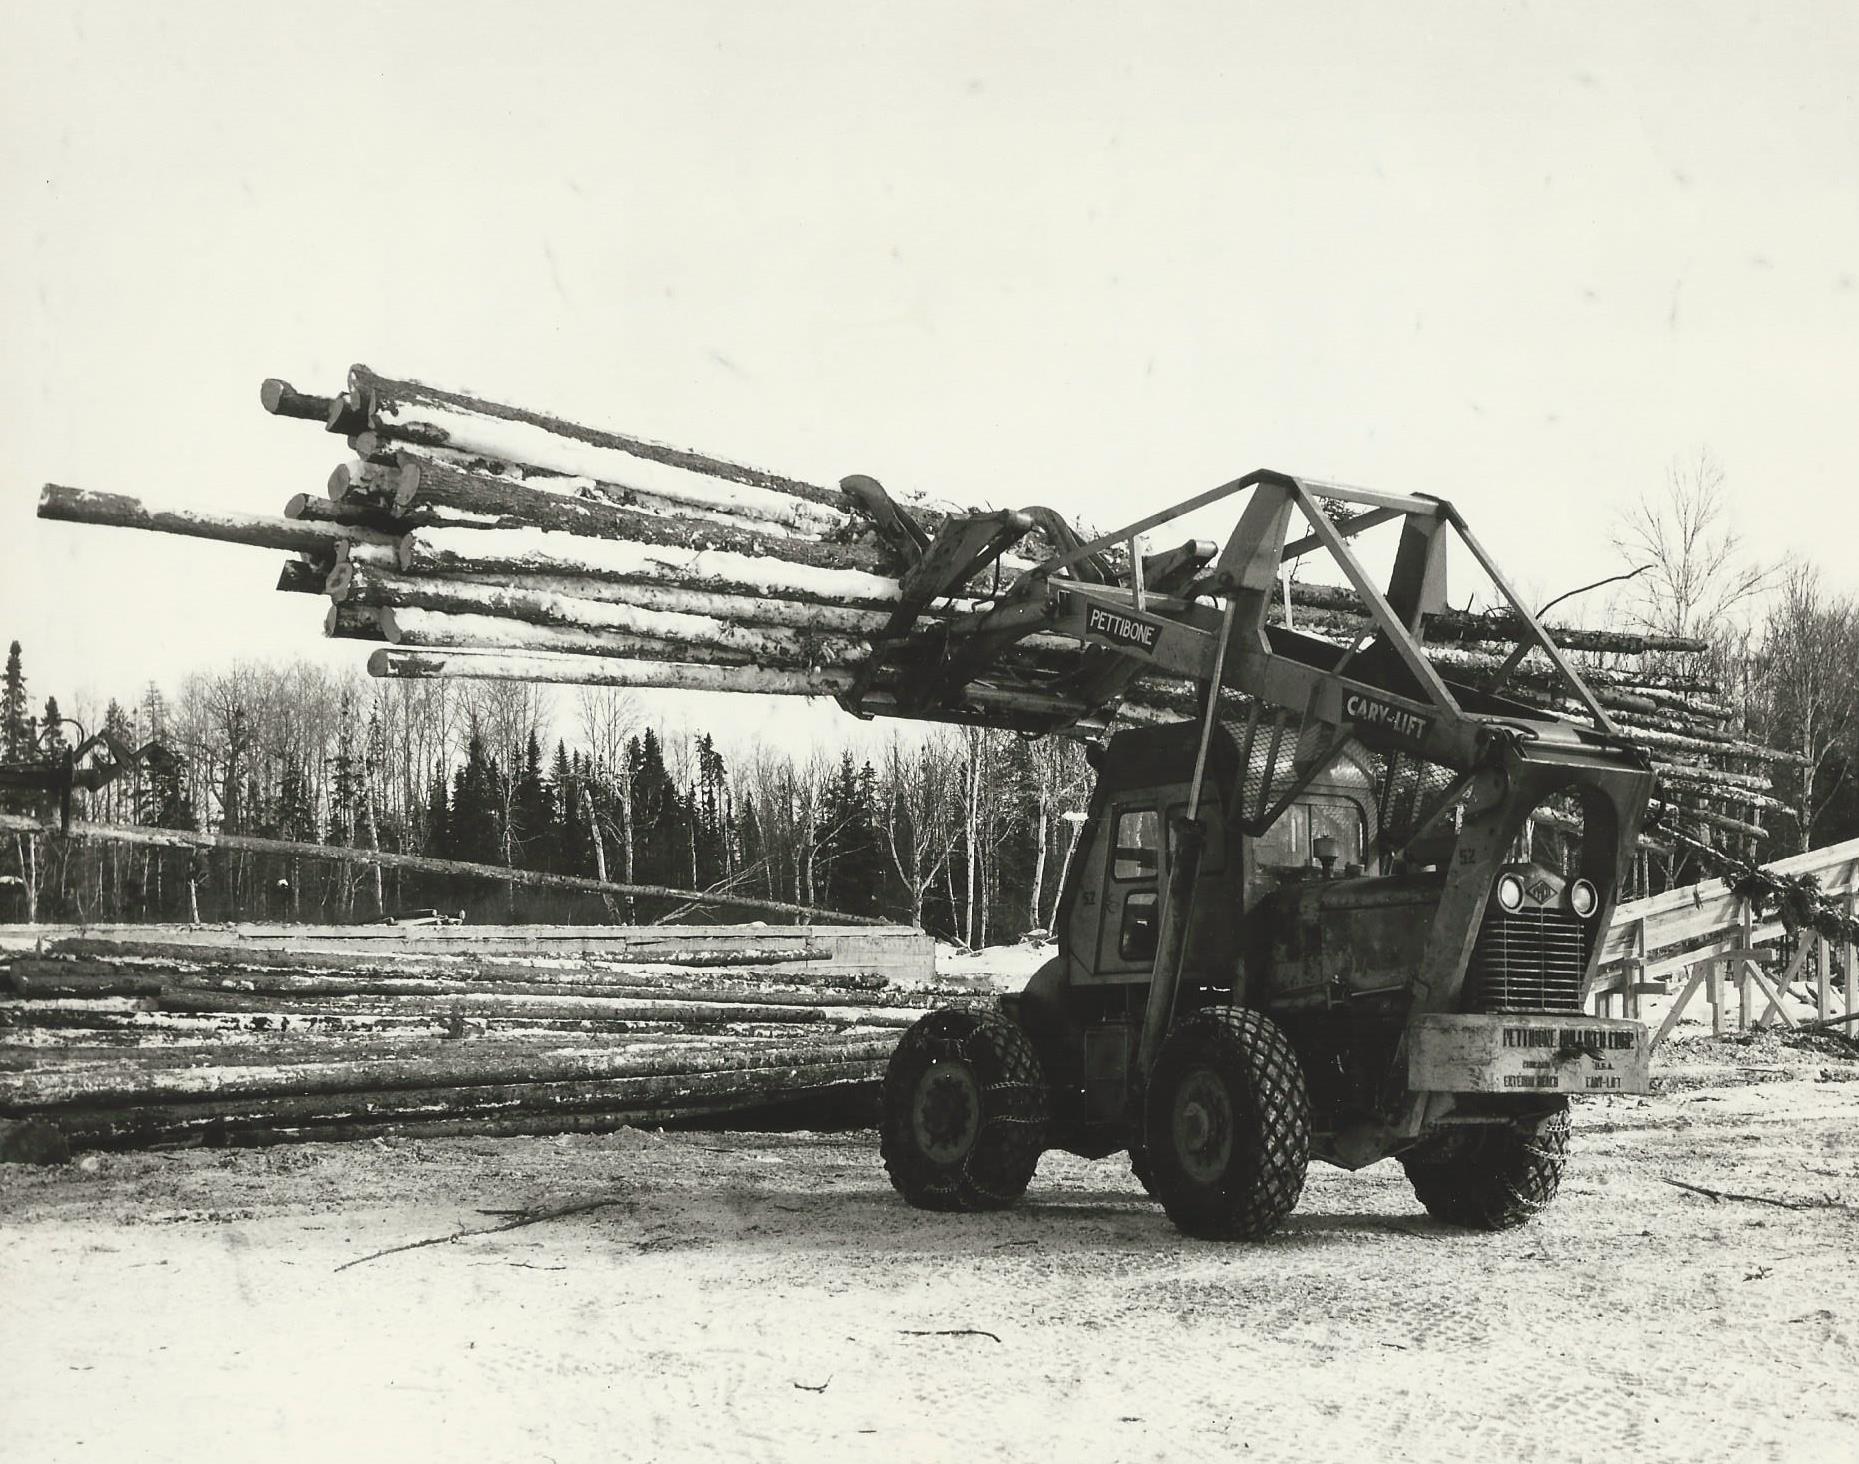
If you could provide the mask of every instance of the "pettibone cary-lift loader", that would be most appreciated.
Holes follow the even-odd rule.
[[[1266,1235],[1295,1207],[1312,1157],[1353,1170],[1398,1155],[1423,1206],[1440,1220],[1487,1229],[1520,1223],[1553,1197],[1563,1168],[1571,1093],[1646,1091],[1650,1047],[1639,1022],[1585,1016],[1582,1000],[1653,783],[1648,753],[1623,736],[1448,503],[1257,472],[1087,544],[1061,536],[1058,551],[957,620],[917,618],[933,600],[959,592],[1041,520],[1011,512],[953,518],[930,539],[900,517],[870,480],[847,480],[916,543],[902,602],[874,660],[909,666],[908,691],[863,705],[858,684],[840,698],[848,710],[980,721],[1035,733],[1099,724],[1137,677],[1185,680],[1199,695],[1194,720],[1117,732],[1094,759],[1098,778],[1058,910],[1058,955],[996,1013],[932,1012],[903,1038],[885,1078],[881,1152],[894,1185],[913,1205],[949,1211],[1012,1204],[1048,1147],[1097,1158],[1128,1149],[1137,1175],[1185,1233],[1224,1240]],[[1427,616],[1444,609],[1449,529],[1506,600],[1516,648],[1480,686],[1440,670],[1425,648]],[[1368,629],[1348,645],[1297,632],[1273,606],[1286,564],[1318,550],[1333,559],[1368,612]],[[1242,492],[1250,497],[1223,552],[1202,541],[1144,559],[1140,534]],[[1083,649],[1071,670],[1005,696],[1016,642],[1035,632],[1073,636]],[[1386,587],[1365,571],[1353,541],[1367,528],[1400,524]],[[1534,650],[1538,693],[1545,677],[1576,717],[1504,693]],[[1114,571],[1103,552],[1126,541],[1129,567]]]

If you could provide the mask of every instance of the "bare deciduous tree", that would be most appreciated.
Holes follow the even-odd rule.
[[[1656,634],[1717,640],[1737,611],[1745,609],[1771,583],[1771,572],[1751,560],[1732,521],[1722,466],[1706,448],[1671,462],[1662,491],[1646,495],[1624,513],[1614,532],[1614,547],[1628,563],[1651,567],[1630,583],[1624,599],[1630,615],[1642,628]]]

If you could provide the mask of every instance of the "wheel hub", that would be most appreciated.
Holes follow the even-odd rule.
[[[1198,1183],[1215,1183],[1224,1175],[1232,1159],[1234,1118],[1231,1100],[1224,1083],[1210,1069],[1197,1069],[1185,1075],[1174,1095],[1171,1129],[1176,1157],[1187,1176]]]
[[[950,1164],[961,1160],[972,1147],[979,1130],[980,1093],[972,1070],[965,1063],[944,1059],[931,1063],[919,1080],[912,1109],[912,1124],[916,1143],[923,1154],[937,1164]]]

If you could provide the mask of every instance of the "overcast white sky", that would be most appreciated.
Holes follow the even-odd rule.
[[[1673,455],[1708,446],[1724,464],[1741,526],[1762,553],[1811,555],[1840,591],[1859,591],[1853,500],[1859,341],[1859,9],[1838,0],[1694,5],[626,3],[490,5],[25,4],[4,0],[0,206],[0,638],[24,641],[33,694],[128,694],[204,661],[302,652],[357,663],[365,647],[319,641],[322,601],[272,593],[279,555],[34,520],[38,487],[49,480],[174,502],[275,511],[345,456],[336,438],[261,413],[256,386],[268,374],[325,393],[353,360],[827,481],[857,470],[954,499],[1054,505],[1105,526],[1259,465],[1455,499],[1512,576],[1545,596],[1609,570],[1615,506],[1659,482]]]

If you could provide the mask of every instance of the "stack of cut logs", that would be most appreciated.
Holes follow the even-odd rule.
[[[886,628],[906,568],[894,515],[851,486],[826,487],[355,367],[341,396],[309,396],[276,379],[263,383],[262,404],[276,416],[312,420],[346,438],[356,456],[334,468],[325,496],[295,495],[280,516],[150,510],[132,499],[48,485],[40,516],[128,526],[291,550],[278,589],[328,595],[327,634],[387,642],[368,662],[376,676],[486,678],[820,696],[846,692]],[[1702,661],[1703,642],[1559,627],[1554,632],[1622,728],[1652,747],[1662,775],[1655,825],[1746,848],[1779,803],[1769,773],[1792,756],[1750,744]],[[1033,634],[965,690],[962,705],[911,714],[981,722],[1058,708],[1040,678],[1078,664],[1075,640]],[[1448,612],[1428,618],[1428,654],[1448,676],[1504,665],[1519,629],[1501,616]],[[1112,721],[1172,720],[1193,708],[1188,688],[1151,677],[1134,681],[1118,706],[1088,709],[1068,730],[1099,735]],[[1346,642],[1366,624],[1361,602],[1347,589],[1293,584],[1288,615],[1298,629]],[[1564,710],[1550,665],[1534,650],[1511,674],[1510,689]],[[859,705],[883,712],[905,672],[883,658]],[[1035,557],[1069,531],[1047,518],[1020,546]],[[911,504],[916,530],[933,529],[947,510]],[[952,615],[972,601],[933,601],[926,614]]]
[[[185,931],[157,940],[68,936],[0,962],[0,1125],[38,1120],[84,1148],[208,1142],[278,1142],[384,1135],[547,1133],[705,1120],[728,1114],[863,1115],[898,1035],[930,1005],[963,1001],[959,994],[893,991],[882,974],[837,962],[817,932],[770,930],[766,949],[720,934],[602,947],[592,953],[510,956],[235,948],[188,943]]]

